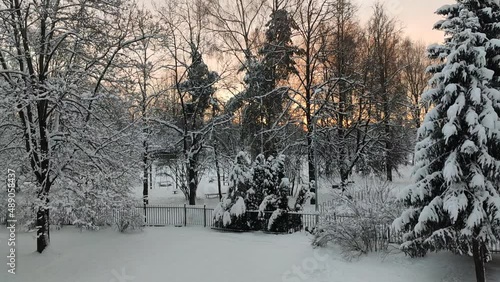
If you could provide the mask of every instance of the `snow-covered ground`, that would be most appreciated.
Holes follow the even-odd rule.
[[[154,188],[149,190],[149,194],[150,204],[157,205],[181,205],[187,202],[182,192],[174,194],[175,186],[168,180],[164,177],[153,175]],[[211,193],[218,193],[217,183],[214,172],[210,172],[202,178],[199,184],[197,192],[197,205],[206,205],[210,208],[214,208],[219,201],[218,197],[207,199],[204,194]],[[338,198],[339,190],[332,189],[332,184],[338,183],[339,179],[322,179],[319,183],[318,196],[320,204],[325,204],[333,199]],[[412,168],[409,166],[401,167],[394,174],[394,180],[391,185],[398,191],[403,187],[411,183],[410,178]],[[142,183],[137,183],[133,189],[134,196],[138,199],[142,199]],[[365,181],[365,178],[358,175],[353,175],[351,179],[358,183]],[[314,205],[306,205],[305,210],[311,212],[315,210]],[[228,186],[223,183],[222,188],[223,193],[227,191]],[[169,186],[159,184],[169,183]],[[291,205],[295,201],[291,199]]]
[[[175,186],[171,180],[158,176],[153,176],[153,189],[148,189],[149,197],[149,203],[153,205],[181,205],[187,202],[183,193],[179,190],[174,194]],[[208,199],[204,196],[208,193],[209,194],[218,193],[217,181],[214,175],[210,174],[201,179],[198,188],[196,205],[206,205],[211,208],[215,207],[219,201],[218,197],[212,197]],[[143,191],[142,183],[137,183],[133,188],[132,192],[135,198],[142,199]],[[227,192],[228,186],[221,182],[222,188],[222,193]]]
[[[2,256],[0,263],[3,269],[0,273],[0,282],[164,282],[297,282],[301,281],[316,282],[369,282],[374,281],[394,282],[475,281],[472,258],[456,256],[448,253],[431,254],[423,259],[411,259],[396,251],[388,255],[374,254],[350,262],[343,259],[338,248],[314,250],[306,233],[298,233],[290,235],[271,235],[260,233],[222,233],[208,229],[193,227],[183,227],[147,228],[143,233],[121,234],[111,230],[103,230],[95,232],[81,232],[71,227],[66,227],[59,231],[51,231],[52,243],[48,250],[42,254],[35,253],[35,241],[32,234],[19,233],[17,240],[17,262],[16,275],[7,274],[6,256]],[[488,281],[500,281],[500,256],[496,255],[492,263],[487,264]],[[0,253],[7,254],[7,231],[3,228],[0,232]]]

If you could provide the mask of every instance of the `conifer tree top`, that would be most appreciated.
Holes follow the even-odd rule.
[[[487,67],[493,65],[500,55],[497,40],[487,37],[493,32],[494,18],[499,15],[500,7],[498,1],[484,1],[464,0],[452,5],[445,5],[436,12],[447,17],[434,26],[438,29],[444,31],[447,37],[443,45],[434,45],[429,48],[429,56],[442,62],[427,69],[434,74],[429,83],[430,89],[423,94],[422,101],[431,105],[431,109],[426,116],[419,132],[419,141],[416,146],[414,176],[415,184],[405,189],[402,193],[407,209],[395,222],[396,228],[405,231],[403,248],[415,256],[429,250],[449,249],[461,253],[470,252],[472,240],[478,240],[484,243],[497,240],[500,236],[500,198],[499,193],[500,155],[498,149],[500,145],[500,93],[495,87],[499,73]]]

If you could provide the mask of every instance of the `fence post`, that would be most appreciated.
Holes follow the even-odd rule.
[[[188,225],[187,224],[187,208],[185,203],[184,205],[184,226]]]
[[[206,204],[204,204],[203,212],[204,216],[204,227],[206,227],[207,226],[206,221]]]

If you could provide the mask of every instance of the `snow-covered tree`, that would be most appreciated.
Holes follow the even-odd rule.
[[[252,186],[253,171],[250,158],[248,154],[244,152],[239,152],[236,158],[234,166],[230,176],[230,186],[227,195],[223,197],[222,201],[218,204],[214,210],[214,217],[215,221],[214,226],[221,228],[235,229],[242,230],[246,230],[250,227],[247,221],[246,213],[247,207],[245,201],[248,193]]]
[[[207,34],[207,25],[206,10],[200,1],[193,3],[186,1],[178,5],[174,3],[168,3],[161,13],[161,21],[171,39],[166,40],[166,48],[173,62],[168,64],[173,80],[173,88],[176,94],[176,101],[180,106],[180,113],[170,121],[162,122],[167,127],[174,129],[177,133],[182,148],[176,149],[182,152],[184,164],[183,171],[186,181],[181,187],[190,205],[194,205],[196,201],[196,194],[199,180],[201,176],[203,154],[206,153],[213,129],[218,125],[225,124],[230,119],[225,114],[215,115],[213,110],[216,103],[215,95],[216,89],[215,85],[220,78],[217,72],[211,71],[203,58],[204,49],[211,44]]]
[[[300,216],[289,216],[290,209],[288,203],[288,198],[290,190],[290,184],[284,173],[285,156],[280,154],[277,158],[270,157],[266,159],[263,154],[258,155],[252,164],[248,154],[242,151],[237,155],[235,163],[230,176],[230,185],[228,195],[223,198],[214,211],[215,217],[215,225],[219,227],[243,230],[251,229],[256,230],[264,229],[275,232],[286,232],[290,230],[300,230],[302,222]],[[300,200],[299,208],[292,211],[298,211],[303,203],[307,198],[307,189],[304,189],[303,199]],[[268,226],[263,226],[264,220],[269,220]],[[245,211],[253,211],[248,213]]]
[[[187,186],[189,187],[189,203],[194,206],[196,199],[196,192],[198,184],[198,176],[201,161],[199,159],[203,150],[204,143],[206,142],[206,133],[198,131],[205,127],[206,121],[206,115],[215,92],[214,84],[218,79],[218,73],[209,70],[207,65],[203,61],[198,45],[191,41],[191,64],[188,68],[187,73],[187,80],[179,84],[180,91],[189,93],[189,97],[182,96],[184,140],[184,152],[186,163]]]
[[[265,216],[266,212],[272,212],[269,218],[269,222],[266,229],[275,232],[287,232],[290,227],[288,217],[288,213],[290,210],[288,203],[288,198],[290,187],[289,179],[285,177],[284,169],[285,155],[280,155],[275,158],[271,157],[267,160],[267,176],[263,183],[266,184],[264,191],[264,197],[259,206],[259,213],[261,217]]]
[[[429,55],[435,59],[441,59],[442,63],[428,68],[434,75],[430,81],[431,89],[424,93],[422,100],[431,102],[432,107],[419,130],[419,141],[416,146],[414,177],[415,184],[405,189],[402,195],[407,208],[394,223],[396,228],[405,232],[402,249],[411,256],[422,256],[428,251],[447,249],[460,254],[473,254],[476,267],[476,276],[478,281],[484,281],[484,258],[487,244],[500,239],[500,201],[498,176],[500,172],[500,91],[495,88],[499,73],[487,67],[498,63],[500,40],[488,37],[490,28],[498,29],[497,17],[500,10],[499,1],[460,0],[456,4],[443,6],[437,13],[447,17],[435,25],[436,29],[444,31],[447,37],[444,45],[434,45],[429,48]]]
[[[133,139],[129,134],[126,106],[112,107],[121,103],[115,83],[121,79],[119,54],[130,45],[145,38],[134,36],[129,15],[134,13],[127,1],[84,1],[76,5],[71,1],[3,1],[0,5],[0,58],[1,80],[0,95],[8,106],[9,112],[0,114],[15,116],[16,144],[23,146],[23,160],[30,165],[30,180],[36,184],[37,205],[36,209],[37,251],[42,252],[49,243],[49,220],[50,196],[56,188],[64,189],[67,182],[91,185],[90,179],[100,179],[93,189],[127,189],[127,185],[121,186],[120,180],[126,179],[126,171],[132,167],[126,164],[132,155],[126,140]]]
[[[133,19],[135,25],[134,32],[138,35],[146,36],[146,39],[136,43],[131,51],[126,54],[127,58],[126,79],[122,82],[122,86],[131,104],[130,109],[133,118],[138,128],[137,134],[140,140],[141,146],[140,150],[142,155],[141,166],[142,166],[143,204],[149,204],[148,191],[152,186],[152,164],[159,146],[155,139],[158,135],[159,131],[149,119],[157,118],[159,100],[164,92],[158,85],[158,73],[164,66],[158,58],[161,53],[158,42],[161,35],[159,27],[154,18],[152,13],[146,10],[139,10]]]
[[[272,175],[269,169],[267,161],[263,154],[259,154],[256,158],[252,165],[253,169],[253,178],[252,187],[248,190],[247,205],[248,210],[258,210],[261,203],[264,198],[266,190],[270,188]]]
[[[284,102],[288,91],[286,87],[280,87],[280,82],[286,81],[291,73],[296,72],[293,56],[298,52],[298,48],[293,45],[291,40],[292,32],[296,25],[293,19],[285,9],[280,8],[275,2],[265,34],[265,41],[259,51],[259,56],[247,56],[244,68],[247,72],[244,80],[247,88],[240,94],[247,102],[243,108],[242,131],[242,139],[249,149],[253,157],[259,154],[263,154],[267,157],[278,153],[280,144],[278,135],[276,132],[278,123],[284,119],[285,104]]]

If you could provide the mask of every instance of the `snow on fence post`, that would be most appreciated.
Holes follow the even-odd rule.
[[[185,203],[184,206],[184,226],[187,226],[187,208]]]
[[[204,222],[204,226],[205,228],[207,224],[206,221],[206,205],[205,203],[203,209]]]

